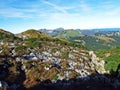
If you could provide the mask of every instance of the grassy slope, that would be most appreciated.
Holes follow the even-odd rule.
[[[9,42],[20,39],[18,38],[12,33],[2,29],[0,29],[0,40],[3,41],[7,42],[5,41]]]
[[[118,66],[120,63],[120,46],[116,47],[115,47],[109,50],[100,50],[97,54],[97,55],[105,60],[106,64],[105,65],[105,69],[111,71],[116,71],[118,67]]]
[[[30,29],[24,32],[22,32],[22,36],[23,35],[34,38],[51,38],[51,37],[43,33],[33,29]]]
[[[83,35],[78,32],[73,30],[67,30],[60,33],[60,34],[55,37],[60,38],[62,38],[69,39],[73,37],[79,37]]]

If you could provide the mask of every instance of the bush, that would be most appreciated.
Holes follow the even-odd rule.
[[[54,75],[53,78],[53,80],[58,80],[58,76],[56,75]]]
[[[68,51],[64,51],[62,54],[63,59],[64,58],[68,58],[69,52]]]

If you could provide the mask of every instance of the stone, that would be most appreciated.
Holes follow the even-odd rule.
[[[73,54],[69,53],[68,57],[71,59],[75,59],[75,56]]]

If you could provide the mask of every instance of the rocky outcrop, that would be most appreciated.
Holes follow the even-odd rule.
[[[101,81],[102,82],[109,80],[108,83],[114,87],[118,87],[119,86],[119,82],[115,77],[113,85],[111,82],[112,80],[105,76],[99,76],[99,74],[105,74],[106,72],[104,68],[105,61],[97,57],[95,53],[92,51],[88,51],[82,48],[73,46],[67,43],[69,41],[62,41],[55,39],[48,39],[48,41],[45,40],[47,40],[46,38],[38,39],[36,37],[31,39],[31,38],[27,39],[23,38],[22,40],[17,43],[17,41],[5,42],[0,42],[0,79],[3,79],[8,82],[11,86],[15,83],[22,87],[23,85],[27,88],[29,88],[44,82],[44,81],[49,80],[51,83],[48,82],[43,84],[47,85],[51,84],[54,85],[69,86],[73,84],[74,82],[79,83],[79,79],[83,81],[90,81],[92,78],[93,82],[95,78],[97,82]],[[90,76],[94,74],[98,74],[98,76],[97,77],[92,77]],[[33,31],[30,31],[30,36],[31,34],[34,36],[32,33]],[[34,34],[39,34],[34,31]]]

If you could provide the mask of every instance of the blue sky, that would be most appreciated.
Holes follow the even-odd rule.
[[[0,28],[1,28],[14,33],[19,33],[28,29],[34,28],[35,29],[39,29],[43,28],[52,29],[62,27],[66,29],[71,29],[69,28],[76,29],[80,28],[78,29],[105,28],[112,28],[110,27],[116,28],[120,27],[120,0],[0,0]]]

